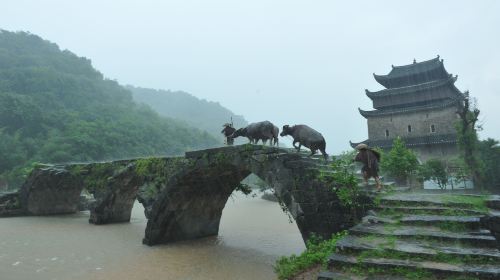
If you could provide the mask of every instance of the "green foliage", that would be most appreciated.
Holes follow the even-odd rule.
[[[140,187],[139,194],[143,199],[148,199],[153,198],[166,186],[167,180],[187,166],[194,164],[194,161],[181,157],[159,158],[152,157],[148,158],[143,158],[135,160],[135,173],[143,177],[145,184]]]
[[[419,177],[423,180],[431,180],[437,183],[441,189],[445,189],[448,183],[448,173],[446,169],[445,163],[438,159],[430,159],[420,166],[419,171],[418,169]]]
[[[326,183],[331,186],[331,190],[336,193],[342,205],[346,207],[357,207],[361,206],[359,200],[361,194],[358,185],[356,177],[354,174],[355,167],[353,161],[356,151],[351,152],[345,152],[340,156],[333,160],[334,161],[330,164],[330,168],[325,171],[320,171],[318,179]]]
[[[338,188],[336,192],[339,199],[342,205],[346,207],[354,207],[361,206],[359,199],[360,195],[360,191],[357,185],[356,185],[352,187],[342,187]]]
[[[469,92],[465,92],[463,101],[460,108],[457,112],[459,119],[456,124],[456,128],[459,147],[462,153],[462,157],[464,161],[471,173],[473,181],[476,187],[483,188],[483,178],[484,166],[482,161],[478,157],[478,142],[477,130],[482,128],[476,124],[477,123],[480,112],[474,99],[470,96]]]
[[[214,164],[223,166],[224,165],[229,164],[230,160],[230,159],[226,153],[222,152],[218,152],[214,155],[213,156]]]
[[[404,142],[399,136],[394,140],[392,149],[386,154],[381,162],[381,169],[389,175],[395,178],[400,182],[408,180],[410,176],[414,175],[416,173],[418,166],[418,162],[417,157],[414,152],[406,147]]]
[[[118,169],[123,167],[123,164],[115,163],[93,163],[95,164],[83,165],[76,165],[72,166],[70,172],[75,175],[80,174],[83,172],[87,173],[87,175],[83,177],[84,185],[88,192],[95,194],[97,192],[105,190],[109,182],[113,175]]]
[[[277,274],[279,279],[288,279],[300,272],[319,264],[326,265],[327,257],[334,252],[337,241],[347,235],[347,231],[334,234],[331,239],[323,240],[317,237],[313,237],[309,239],[306,245],[307,249],[298,256],[294,254],[288,257],[284,256],[277,260],[274,269]]]
[[[162,158],[142,158],[144,159],[139,159],[135,161],[136,166],[135,168],[138,175],[142,176],[155,175],[159,176],[164,174],[166,170],[167,166],[166,160]]]
[[[463,183],[465,186],[467,181],[471,178],[471,172],[468,167],[465,163],[462,158],[454,158],[449,161],[449,165],[451,166],[449,173],[453,177],[453,181],[450,183]]]
[[[442,195],[441,198],[445,203],[446,204],[453,205],[460,204],[462,208],[470,209],[485,212],[488,210],[485,200],[486,200],[486,196],[479,196],[459,195]]]
[[[496,192],[500,191],[500,148],[499,141],[489,138],[479,142],[478,145],[478,155],[480,160],[483,164],[483,172],[484,180],[483,185],[488,189]]]
[[[68,51],[61,51],[58,46],[28,33],[3,31],[0,35],[0,179],[6,180],[12,185],[17,185],[23,180],[20,176],[21,171],[33,162],[45,162],[58,163],[100,161],[115,159],[159,155],[175,155],[191,149],[206,148],[217,144],[217,140],[207,133],[191,127],[177,120],[161,117],[147,106],[134,103],[131,93],[112,80],[104,79],[102,74],[95,70],[88,59],[79,57]]]

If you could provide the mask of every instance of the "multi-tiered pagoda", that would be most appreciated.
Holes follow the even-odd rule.
[[[394,138],[401,136],[408,147],[416,151],[420,160],[424,161],[430,158],[449,158],[457,156],[457,136],[455,127],[458,117],[456,113],[464,98],[464,94],[454,86],[457,76],[453,76],[445,70],[442,59],[436,58],[418,63],[414,60],[412,64],[401,66],[394,66],[388,75],[374,75],[375,80],[386,88],[379,91],[366,91],[366,95],[372,100],[374,110],[366,111],[359,109],[360,114],[367,119],[369,139],[362,142],[372,147],[379,147],[386,150],[391,149]],[[351,146],[355,147],[358,143],[351,142]]]

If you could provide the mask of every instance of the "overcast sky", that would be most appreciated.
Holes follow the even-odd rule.
[[[364,92],[365,88],[375,91],[383,88],[373,80],[372,73],[385,74],[391,70],[391,65],[401,65],[433,58],[440,54],[449,73],[458,74],[457,87],[463,91],[468,90],[478,99],[484,129],[480,137],[500,138],[500,10],[500,1],[410,1],[329,1],[258,0],[246,1],[224,0],[198,1],[190,0],[168,1],[96,0],[88,1],[49,0],[45,1],[0,0],[0,28],[12,31],[28,31],[56,43],[62,48],[91,59],[95,67],[107,77],[124,84],[161,89],[184,90],[200,98],[218,102],[250,121],[270,120],[278,125],[305,123],[322,132],[327,141],[327,152],[334,153],[349,149],[348,140],[361,141],[367,138],[366,120],[359,114],[357,108],[371,109],[371,102]]]

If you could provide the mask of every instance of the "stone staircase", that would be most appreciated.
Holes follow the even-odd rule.
[[[336,252],[328,258],[328,270],[319,273],[318,280],[335,279],[463,279],[500,279],[500,253],[497,240],[485,226],[485,218],[498,213],[497,209],[490,209],[485,206],[496,205],[488,201],[487,205],[484,197],[471,195],[429,194],[425,193],[396,192],[392,194],[381,195],[377,200],[378,206],[365,217],[362,222],[349,230],[349,234],[337,242]]]

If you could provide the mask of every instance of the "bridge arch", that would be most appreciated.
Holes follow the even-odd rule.
[[[258,176],[273,188],[277,197],[286,207],[295,221],[304,240],[308,239],[313,233],[327,238],[333,233],[348,227],[352,221],[351,213],[342,206],[337,197],[324,183],[317,179],[318,169],[324,161],[306,157],[299,154],[278,148],[252,145],[241,145],[243,146],[227,147],[186,153],[186,162],[180,172],[169,178],[165,186],[157,197],[150,212],[143,244],[152,245],[202,237],[218,234],[222,211],[229,197],[243,179],[252,173]]]

